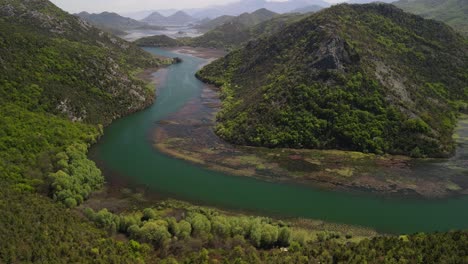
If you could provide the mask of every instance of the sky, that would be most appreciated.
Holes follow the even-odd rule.
[[[59,7],[71,13],[75,13],[83,11],[92,12],[99,12],[108,11],[124,13],[146,10],[177,9],[181,9],[205,7],[213,5],[221,5],[232,2],[236,2],[240,0],[50,0]],[[286,1],[284,0],[270,0],[273,1]],[[327,2],[335,2],[331,0]]]

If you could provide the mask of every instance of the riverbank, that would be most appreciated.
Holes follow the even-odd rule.
[[[297,183],[309,186],[342,191],[360,191],[376,193],[380,195],[411,196],[430,198],[440,198],[468,194],[468,182],[462,177],[468,175],[468,165],[459,154],[450,159],[413,159],[404,156],[378,155],[355,152],[332,150],[274,149],[235,146],[222,141],[213,131],[216,124],[215,117],[221,105],[216,88],[205,84],[201,96],[188,102],[179,110],[159,122],[153,134],[154,146],[160,151],[168,155],[200,165],[210,169],[234,175],[250,177],[276,182]],[[211,59],[219,53],[185,47],[178,49],[170,49],[173,51]],[[463,139],[467,142],[468,127],[465,123],[468,117],[463,116],[455,134],[458,140]],[[459,143],[459,152],[468,147]]]

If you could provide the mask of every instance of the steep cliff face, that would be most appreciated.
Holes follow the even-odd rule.
[[[458,109],[466,106],[468,97],[467,76],[467,46],[465,41],[450,28],[441,23],[410,15],[391,5],[384,4],[352,5],[343,4],[321,11],[287,27],[275,34],[252,41],[244,48],[231,53],[201,70],[197,75],[203,80],[222,86],[224,95],[223,108],[218,117],[217,133],[226,140],[239,144],[276,147],[315,148],[338,148],[380,153],[396,153],[417,156],[447,156],[454,150],[452,135]]]
[[[74,121],[107,124],[112,120],[128,113],[141,109],[152,102],[154,92],[133,75],[139,68],[159,66],[161,62],[132,44],[122,40],[93,27],[87,23],[62,11],[49,2],[41,0],[18,1],[10,0],[1,0],[0,5],[0,84],[2,88],[0,102],[6,103],[24,104],[25,107],[38,109],[55,114],[62,114]],[[28,97],[34,104],[26,104],[21,97]],[[30,93],[30,87],[34,87],[35,93]]]

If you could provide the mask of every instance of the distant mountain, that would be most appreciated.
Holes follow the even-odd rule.
[[[182,11],[179,11],[168,17],[166,18],[167,24],[168,25],[187,25],[187,24],[195,22],[197,20],[186,13]]]
[[[391,3],[395,1],[393,0],[349,0],[351,1],[347,1],[346,3],[353,4],[360,4],[377,3]]]
[[[461,33],[465,36],[468,36],[468,0],[403,0],[392,3],[400,8],[408,12],[416,14],[421,16],[427,18],[438,20],[446,23]]]
[[[160,30],[165,28],[150,25],[146,23],[142,22],[129,18],[121,16],[115,13],[105,12],[98,14],[90,14],[86,12],[82,12],[75,15],[83,19],[97,27],[104,30],[109,31],[120,34],[125,33],[122,31],[137,29],[151,29]]]
[[[154,36],[146,37],[136,40],[134,43],[139,46],[146,47],[150,47],[154,46],[159,47],[175,47],[183,45],[183,42],[180,41],[176,39],[174,39],[165,35],[156,35]]]
[[[188,11],[193,17],[198,18],[213,18],[225,15],[237,16],[241,14],[246,12],[250,13],[256,10],[264,8],[272,11],[278,13],[285,13],[290,12],[296,9],[305,7],[315,5],[323,7],[327,7],[331,4],[322,0],[291,0],[283,2],[278,2],[263,0],[241,0],[241,1],[232,3],[225,5],[220,5],[202,9]]]
[[[229,142],[242,145],[275,147],[339,149],[378,153],[406,154],[416,157],[426,156],[443,157],[453,153],[455,146],[452,135],[457,122],[456,117],[458,111],[464,109],[468,101],[467,85],[468,47],[466,40],[445,24],[407,13],[389,4],[375,4],[357,5],[341,4],[323,10],[298,21],[268,36],[256,39],[202,69],[197,75],[202,80],[222,87],[223,100],[222,109],[219,113],[216,133]]]
[[[252,13],[245,13],[231,19],[219,26],[199,37],[194,38],[190,40],[190,45],[207,47],[226,48],[231,48],[242,44],[249,40],[253,37],[252,27],[253,27],[263,22],[268,21],[278,15],[278,14],[265,9],[260,9]]]
[[[221,16],[211,20],[209,19],[205,21],[204,21],[195,27],[196,28],[200,30],[205,30],[207,31],[213,29],[222,25],[227,22],[231,21],[236,17],[234,16],[224,15],[222,16]]]
[[[166,25],[166,17],[162,15],[158,12],[157,11],[152,13],[140,21],[153,25]]]
[[[312,5],[310,6],[304,7],[293,10],[289,13],[299,13],[303,14],[317,12],[323,9],[324,7],[316,5]]]
[[[209,31],[203,35],[195,38],[169,39],[165,37],[157,36],[147,37],[139,39],[135,43],[140,46],[154,46],[158,47],[177,46],[188,46],[214,48],[221,48],[227,50],[237,48],[254,39],[267,36],[279,31],[290,24],[295,22],[305,17],[305,15],[297,14],[290,14],[280,15],[264,9],[262,9],[250,14],[243,14],[237,17],[234,17],[223,24]]]
[[[154,12],[142,20],[140,21],[153,25],[164,26],[187,25],[196,22],[197,20],[186,13],[182,11],[179,11],[167,17],[164,16],[158,12]]]
[[[127,17],[140,21],[145,18],[152,14],[152,13],[156,11],[157,10],[144,10],[140,11],[130,12],[126,12],[118,13],[122,16]]]

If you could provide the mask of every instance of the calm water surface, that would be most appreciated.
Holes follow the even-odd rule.
[[[355,194],[327,191],[296,185],[270,183],[246,177],[229,176],[222,173],[206,170],[195,165],[163,155],[152,147],[151,134],[157,121],[178,110],[190,99],[200,95],[203,84],[193,76],[197,68],[206,61],[202,59],[170,52],[154,48],[147,48],[149,52],[170,57],[180,56],[185,62],[168,67],[167,79],[158,87],[158,97],[155,104],[148,109],[115,122],[105,130],[105,135],[100,142],[93,150],[97,160],[106,164],[106,168],[116,172],[130,182],[147,186],[151,190],[166,196],[231,209],[252,211],[264,214],[319,219],[332,222],[371,227],[383,232],[402,233],[410,233],[424,231],[442,231],[468,228],[468,197],[433,200],[409,198],[387,198],[361,194]],[[118,176],[105,175],[110,178]]]

